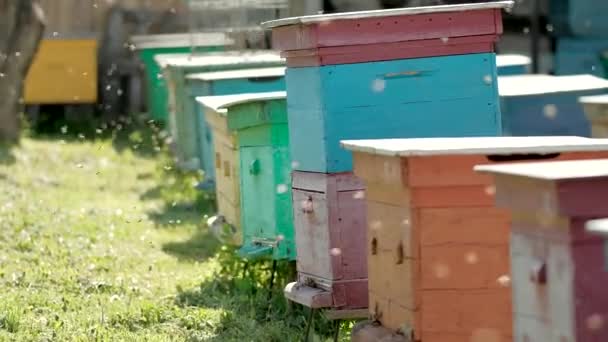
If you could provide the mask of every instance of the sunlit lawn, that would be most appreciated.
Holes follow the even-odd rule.
[[[62,140],[61,134],[51,139],[23,139],[21,146],[12,149],[0,148],[0,340],[17,341],[298,341],[302,339],[306,313],[299,306],[287,306],[280,289],[289,277],[287,264],[281,267],[282,274],[270,305],[265,287],[268,281],[267,263],[251,266],[253,275],[243,277],[243,266],[230,249],[219,245],[206,231],[203,214],[212,212],[210,195],[197,193],[191,187],[200,175],[177,173],[165,151],[154,151],[150,134],[131,134],[131,141],[76,136]],[[316,329],[324,334],[316,340],[329,340],[331,329],[327,322],[319,320]]]

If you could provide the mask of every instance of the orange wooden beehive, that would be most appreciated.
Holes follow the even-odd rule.
[[[491,177],[473,172],[474,165],[492,163],[504,163],[534,159],[551,160],[590,159],[608,156],[608,141],[574,137],[498,137],[494,138],[456,138],[344,141],[341,145],[354,152],[354,173],[365,181],[368,222],[368,257],[370,316],[392,333],[423,342],[506,342],[512,339],[512,324],[509,253],[509,232],[510,218],[507,212],[494,207],[494,190]],[[362,328],[355,331],[353,341],[380,341]]]

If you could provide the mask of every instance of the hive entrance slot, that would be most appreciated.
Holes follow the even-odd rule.
[[[551,154],[521,154],[499,155],[489,155],[485,157],[492,162],[514,162],[519,161],[542,160],[549,160],[558,158],[562,154],[558,153]]]

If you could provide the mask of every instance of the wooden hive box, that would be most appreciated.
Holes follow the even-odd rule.
[[[549,17],[557,35],[562,36],[597,37],[605,37],[608,33],[608,24],[605,19],[608,14],[608,3],[600,1],[588,0],[550,0],[550,7]]]
[[[237,134],[241,169],[240,178],[240,199],[244,242],[239,254],[244,258],[270,257],[275,260],[294,260],[296,251],[294,238],[291,193],[291,161],[289,153],[289,136],[287,120],[286,92],[268,92],[267,93],[247,94],[240,95],[236,100],[223,106],[228,112],[228,128]]]
[[[148,105],[148,110],[152,118],[162,123],[167,124],[168,119],[167,114],[167,88],[159,65],[155,60],[155,56],[161,54],[185,54],[193,52],[207,52],[224,50],[228,46],[233,44],[233,41],[227,38],[225,34],[221,33],[200,33],[196,34],[176,34],[144,35],[132,36],[131,41],[137,51],[146,71],[146,93]]]
[[[608,326],[605,321],[608,316],[608,292],[606,288],[608,277],[604,263],[604,240],[586,232],[585,225],[588,220],[608,216],[608,205],[605,200],[605,195],[608,191],[608,159],[588,161],[519,164],[495,166],[480,166],[476,170],[494,175],[496,187],[496,202],[499,207],[508,209],[512,213],[511,234],[511,252],[513,301],[514,337],[517,341],[578,342],[608,341]]]
[[[241,95],[225,95],[217,96],[196,97],[196,101],[203,107],[202,113],[213,136],[213,141],[215,168],[215,187],[218,215],[231,226],[231,232],[213,232],[224,236],[220,237],[235,245],[241,245],[243,240],[241,220],[240,167],[240,161],[238,145],[238,137],[228,128],[227,111],[224,106],[240,100]]]
[[[262,23],[263,27],[272,29],[273,37],[273,47],[281,51],[290,67],[318,66],[449,55],[494,52],[494,45],[503,31],[501,15],[501,10],[512,6],[512,1],[500,1],[474,4],[417,7],[386,10],[351,12],[323,15],[316,15],[288,18]]]
[[[504,55],[497,55],[497,64],[498,76],[503,76],[520,75],[529,74],[530,72],[531,59],[527,56],[519,55],[506,54]]]
[[[474,165],[489,163],[509,163],[528,159],[558,160],[600,158],[608,155],[608,142],[580,137],[487,137],[482,138],[397,139],[360,141],[344,141],[343,145],[354,152],[356,175],[362,179],[366,187],[365,199],[367,206],[367,255],[369,279],[369,309],[371,318],[380,322],[385,329],[394,333],[413,334],[415,339],[425,342],[458,342],[481,341],[503,342],[511,340],[511,291],[504,283],[510,274],[509,255],[509,214],[504,210],[495,208],[491,177],[473,172]]]
[[[98,77],[97,70],[98,65],[97,56],[98,42],[93,36],[71,39],[64,39],[48,38],[41,41],[39,49],[35,55],[25,80],[24,89],[24,103],[29,104],[96,104],[98,95],[97,82]]]
[[[602,38],[559,37],[556,43],[556,50],[554,56],[553,66],[555,75],[566,75],[591,74],[600,77],[605,77],[607,70],[603,67],[601,59],[601,54],[608,49],[608,39]]]
[[[329,173],[347,172],[352,170],[352,155],[340,148],[339,141],[343,139],[359,139],[443,136],[496,136],[501,134],[496,62],[494,53],[399,60],[395,61],[287,69],[288,106],[292,157],[298,164],[297,169],[301,171]],[[450,108],[450,115],[446,115],[445,108]]]
[[[285,82],[284,77],[285,71],[285,67],[243,69],[192,74],[187,76],[187,89],[192,102],[196,102],[195,98],[200,96],[221,95],[277,91],[285,90]],[[200,106],[193,106],[193,117],[190,122],[195,124],[196,130],[197,150],[197,154],[201,169],[205,172],[205,178],[206,182],[213,183],[215,175],[215,167],[214,163],[212,135],[203,118]]]
[[[187,90],[186,76],[190,74],[204,72],[278,66],[284,65],[284,61],[278,54],[271,51],[253,51],[239,52],[233,51],[229,52],[211,53],[200,55],[172,55],[168,58],[164,55],[157,55],[156,59],[162,62],[161,66],[164,70],[165,79],[170,86],[168,89],[171,94],[169,98],[174,100],[174,107],[170,107],[169,116],[175,117],[169,119],[169,132],[174,140],[179,165],[186,169],[199,169],[201,163],[198,157],[198,146],[195,121],[195,104]]]
[[[296,238],[298,279],[295,284],[289,284],[284,291],[288,299],[313,308],[354,309],[367,308],[367,264],[362,250],[365,246],[365,202],[362,195],[364,187],[362,182],[351,173],[339,173],[329,174],[294,171],[292,175],[294,222]]]
[[[502,124],[504,135],[513,136],[573,135],[587,137],[591,135],[589,123],[585,116],[583,107],[578,100],[580,96],[603,94],[608,92],[608,80],[589,75],[561,76],[539,75],[501,76],[498,81],[498,85],[501,101]]]
[[[600,95],[596,96],[588,96],[582,97],[578,100],[582,105],[584,109],[586,117],[591,126],[591,136],[595,138],[608,138],[608,95]]]

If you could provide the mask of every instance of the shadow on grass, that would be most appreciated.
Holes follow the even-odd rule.
[[[171,242],[163,244],[162,251],[177,258],[178,260],[191,262],[196,261],[202,262],[215,255],[220,247],[220,243],[205,229],[198,229],[189,240],[177,242]]]
[[[125,116],[120,116],[115,120],[107,122],[98,117],[89,117],[85,120],[68,120],[60,109],[49,107],[48,112],[40,113],[44,120],[40,120],[34,127],[30,127],[30,134],[32,139],[47,140],[64,140],[69,142],[78,141],[111,140],[113,148],[120,153],[129,150],[135,155],[146,158],[155,158],[163,148],[162,127],[148,118],[147,114],[136,114]]]
[[[5,143],[0,143],[0,165],[10,165],[15,163],[16,159],[13,152],[13,145]]]
[[[175,301],[178,306],[185,307],[198,307],[222,310],[226,312],[216,327],[216,331],[218,340],[234,341],[241,339],[252,341],[297,341],[302,339],[309,314],[309,309],[297,304],[290,303],[285,299],[282,291],[285,285],[293,280],[295,276],[295,263],[280,262],[278,267],[275,285],[273,289],[269,289],[270,268],[271,262],[267,260],[263,261],[249,262],[247,268],[244,261],[236,256],[233,250],[223,247],[218,255],[219,261],[222,269],[195,288],[186,290],[179,289]],[[322,340],[326,340],[331,337],[334,331],[333,323],[329,321],[322,315],[316,315],[314,322],[314,333]]]

